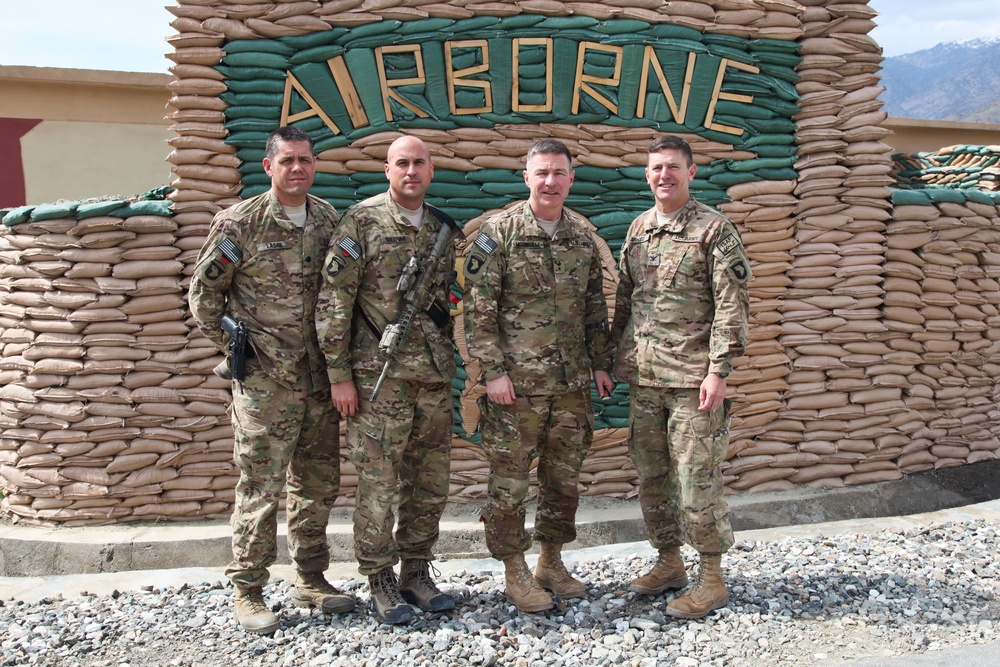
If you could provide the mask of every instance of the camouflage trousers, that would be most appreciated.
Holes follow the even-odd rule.
[[[346,434],[349,455],[358,472],[358,486],[354,516],[355,553],[361,575],[369,576],[395,564],[400,560],[433,560],[433,548],[439,537],[439,523],[448,498],[453,415],[450,383],[428,383],[387,378],[375,403],[368,401],[377,379],[377,374],[355,370],[355,381],[359,394],[359,411],[348,419]],[[393,538],[394,513],[393,503],[398,484],[399,521]]]
[[[631,385],[629,446],[630,454],[638,472],[640,505],[651,545],[659,550],[686,542],[702,553],[723,553],[731,547],[734,539],[723,494],[723,478],[719,468],[727,453],[729,441],[729,400],[712,412],[698,411],[699,390],[654,388]]]
[[[251,360],[243,383],[233,382],[232,420],[235,438],[234,461],[240,472],[231,524],[233,529],[233,558],[225,574],[238,585],[260,586],[267,582],[269,575],[267,568],[275,562],[277,555],[277,517],[280,493],[287,482],[286,512],[289,554],[297,569],[306,572],[324,572],[329,565],[330,555],[326,532],[330,512],[339,491],[340,476],[339,453],[339,415],[333,406],[327,389],[313,393],[302,387],[288,388],[278,385]]]
[[[518,397],[513,405],[501,406],[481,397],[482,427],[482,446],[490,464],[487,505],[483,513],[486,543],[493,557],[502,560],[527,550],[533,542],[525,529],[526,510],[524,504],[529,488],[529,474],[532,462],[537,456],[538,502],[534,532],[536,540],[561,544],[573,541],[576,537],[575,517],[579,501],[578,484],[580,469],[592,445],[594,416],[589,389],[550,396]]]

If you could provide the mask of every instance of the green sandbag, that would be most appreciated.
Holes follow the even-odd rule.
[[[36,205],[31,213],[31,221],[40,221],[54,219],[74,217],[76,211],[79,203],[78,201],[44,204]]]
[[[379,21],[365,24],[354,27],[337,40],[337,43],[346,45],[351,43],[352,47],[358,40],[365,39],[372,36],[383,36],[389,33],[394,32],[401,27],[402,22],[397,20],[384,19]]]
[[[261,39],[242,39],[226,42],[223,48],[227,55],[241,53],[270,53],[288,57],[295,53],[296,49],[288,45],[275,40]]]
[[[945,202],[962,204],[967,200],[964,194],[953,189],[938,187],[929,187],[923,191],[932,202],[937,203]]]
[[[614,211],[616,212],[602,213],[590,217],[591,223],[597,228],[602,231],[606,228],[618,227],[623,226],[627,227],[631,223],[635,216],[633,213],[626,211]]]
[[[280,107],[283,101],[283,95],[274,93],[247,92],[243,93],[239,93],[231,91],[227,91],[218,96],[231,107],[247,105],[252,106]]]
[[[289,63],[293,65],[308,63],[315,63],[320,62],[324,63],[331,58],[343,55],[345,51],[345,46],[334,44],[327,44],[306,49],[298,52],[293,56],[289,58]]]
[[[288,58],[280,54],[257,51],[255,52],[248,51],[246,52],[227,53],[221,60],[226,65],[237,67],[256,67],[273,68],[287,70],[290,65]]]
[[[650,24],[644,21],[633,19],[613,19],[600,22],[592,28],[596,31],[607,35],[636,34],[646,31],[650,28]]]
[[[10,209],[3,217],[2,224],[6,226],[12,226],[28,222],[30,219],[31,213],[35,207],[33,206],[23,206]]]
[[[132,216],[145,215],[160,216],[169,217],[173,215],[171,208],[172,202],[168,200],[146,200],[131,202],[109,214],[113,217],[127,218]]]
[[[285,84],[283,79],[263,79],[242,81],[229,79],[226,83],[228,90],[235,93],[265,93],[283,95]]]
[[[465,33],[486,29],[495,26],[500,23],[501,18],[494,16],[477,16],[468,18],[457,20],[452,27],[452,32],[457,36],[465,37]]]
[[[283,86],[286,75],[286,70],[282,69],[263,67],[233,67],[224,65],[216,66],[216,70],[223,74],[227,79],[236,80],[252,80],[267,79],[280,80]]]
[[[117,209],[126,204],[124,200],[116,199],[96,202],[82,203],[77,207],[74,217],[78,220],[107,215],[112,211]]]
[[[523,177],[516,172],[491,168],[468,172],[466,178],[471,181],[478,183],[497,182],[518,183],[525,187]]]
[[[453,19],[443,18],[428,18],[405,22],[394,32],[398,35],[403,35],[408,36],[407,42],[419,41],[408,37],[421,33],[433,33],[443,31],[454,26],[455,22]]]
[[[255,132],[263,132],[265,135],[279,128],[280,118],[269,119],[249,118],[235,118],[224,123],[224,127],[232,133],[244,132],[248,131]]]
[[[226,109],[225,114],[227,119],[235,119],[250,118],[274,120],[280,120],[281,112],[280,100],[276,105],[263,106],[247,104],[233,105]]]
[[[301,35],[295,35],[285,36],[278,38],[280,43],[292,49],[293,52],[299,52],[319,46],[328,45],[333,43],[338,39],[349,33],[351,29],[344,27],[335,27],[329,30],[321,30]]]

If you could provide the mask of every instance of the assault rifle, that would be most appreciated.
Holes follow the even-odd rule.
[[[228,344],[229,363],[233,379],[240,382],[244,381],[248,343],[248,330],[244,322],[237,322],[227,315],[224,315],[221,320],[221,327],[231,338]]]
[[[395,323],[386,326],[379,343],[378,358],[384,359],[383,369],[370,397],[369,402],[375,402],[389,369],[396,358],[400,345],[409,335],[418,314],[433,308],[435,295],[432,291],[437,283],[438,265],[447,245],[451,242],[458,229],[453,219],[437,209],[429,206],[439,219],[444,218],[433,248],[421,267],[415,256],[410,258],[404,267],[396,288],[403,293],[404,306]]]

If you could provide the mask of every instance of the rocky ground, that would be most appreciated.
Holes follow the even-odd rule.
[[[558,665],[652,667],[656,666],[835,665],[851,659],[917,654],[949,647],[1000,641],[1000,604],[996,599],[1000,578],[1000,529],[990,521],[976,520],[857,535],[740,542],[723,559],[732,600],[728,607],[696,622],[671,619],[662,612],[669,598],[629,593],[627,581],[650,565],[650,555],[621,554],[576,563],[574,570],[592,586],[588,600],[562,600],[552,612],[522,615],[503,598],[501,571],[456,571],[441,577],[440,585],[459,599],[454,613],[419,617],[413,624],[400,627],[381,626],[367,610],[367,591],[360,579],[339,583],[358,597],[360,611],[338,618],[298,609],[290,604],[288,582],[273,579],[265,591],[269,602],[284,624],[271,638],[246,634],[233,621],[231,586],[207,584],[26,603],[10,600],[0,603],[0,664],[75,667],[341,666],[370,667],[500,665],[527,667]],[[685,548],[690,566],[696,554]]]

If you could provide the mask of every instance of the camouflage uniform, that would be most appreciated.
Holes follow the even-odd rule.
[[[747,337],[749,302],[747,288],[750,270],[739,234],[733,223],[713,209],[690,199],[666,225],[659,222],[654,208],[634,219],[620,254],[620,277],[611,337],[616,344],[615,377],[631,384],[629,449],[640,477],[640,501],[651,545],[661,550],[686,541],[702,553],[724,553],[734,541],[718,467],[727,453],[729,438],[729,401],[711,413],[698,410],[700,385],[709,372],[730,373],[733,359],[743,353]]]
[[[329,382],[354,381],[359,393],[358,413],[347,418],[347,445],[359,477],[354,522],[355,551],[361,575],[372,575],[403,560],[433,560],[432,549],[439,535],[439,522],[448,496],[452,421],[451,379],[455,374],[455,351],[449,301],[455,255],[453,243],[448,245],[436,270],[440,278],[436,289],[435,315],[444,326],[437,325],[429,313],[420,313],[409,336],[403,342],[375,403],[368,401],[384,363],[377,354],[382,330],[395,321],[403,306],[403,294],[396,289],[403,267],[410,258],[428,255],[442,225],[426,207],[420,230],[407,225],[387,192],[354,205],[344,215],[330,242],[316,315],[320,344],[327,357]],[[399,524],[393,541],[393,497],[399,479]]]
[[[252,349],[243,383],[233,382],[232,416],[235,439],[235,462],[241,472],[232,519],[234,559],[226,573],[237,585],[262,586],[268,579],[268,567],[276,560],[278,498],[287,479],[288,550],[299,572],[324,572],[330,563],[326,532],[330,511],[339,490],[339,418],[330,401],[324,361],[317,342],[312,316],[320,281],[320,264],[338,215],[325,201],[309,195],[304,230],[289,221],[276,197],[269,191],[217,214],[196,265],[189,291],[190,308],[203,334],[223,350],[225,338],[219,324],[224,313],[248,326]]]
[[[523,502],[528,492],[530,462],[538,455],[539,502],[534,535],[540,541],[561,544],[574,540],[579,472],[593,439],[593,410],[590,399],[592,370],[608,370],[611,362],[607,331],[607,306],[603,291],[601,260],[593,234],[581,219],[565,209],[552,239],[538,225],[529,205],[526,201],[488,219],[474,241],[466,261],[465,324],[469,353],[480,361],[484,382],[508,374],[518,397],[513,405],[501,406],[482,398],[482,443],[491,467],[488,504],[484,514],[487,545],[494,557],[502,560],[527,549],[532,541],[525,531]]]

